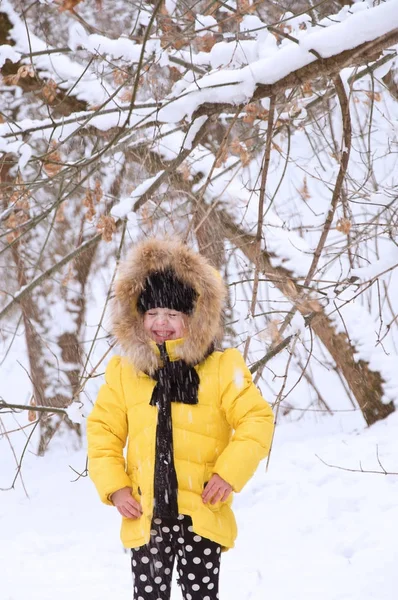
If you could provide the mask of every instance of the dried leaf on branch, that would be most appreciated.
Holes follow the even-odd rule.
[[[100,203],[103,197],[103,192],[100,181],[101,180],[97,179],[94,186],[94,190],[92,190],[90,186],[86,189],[85,196],[83,201],[83,205],[88,209],[85,215],[85,219],[90,222],[93,220],[96,214],[96,210],[95,205]]]
[[[272,141],[271,146],[272,144],[272,148],[276,150],[279,154],[282,154],[283,152],[281,146],[280,146],[274,141]]]
[[[60,172],[62,168],[61,156],[59,151],[57,147],[57,142],[51,142],[49,151],[44,161],[43,167],[48,176],[52,177]]]
[[[57,85],[55,81],[50,79],[46,83],[43,87],[41,91],[43,96],[47,103],[51,104],[56,99],[57,91]]]
[[[125,83],[128,79],[129,78],[129,74],[124,70],[117,68],[115,68],[112,72],[112,76],[113,80],[116,85],[121,85]]]
[[[83,0],[57,0],[57,4],[59,5],[59,11],[62,12],[69,11],[74,12],[74,8]]]
[[[257,118],[258,118],[259,112],[259,108],[257,104],[255,103],[250,103],[246,105],[245,110],[245,115],[243,118],[243,122],[252,125]]]
[[[170,80],[174,83],[180,80],[182,76],[182,74],[177,67],[173,66],[169,66],[169,70]]]
[[[213,47],[217,42],[217,39],[215,35],[211,33],[206,33],[205,35],[201,36],[197,36],[194,40],[194,44],[197,51],[210,52]]]
[[[302,85],[301,89],[304,97],[309,97],[313,95],[314,93],[314,91],[312,87],[311,82],[306,82]]]
[[[35,74],[33,68],[29,65],[24,65],[18,68],[17,73],[10,75],[6,75],[4,78],[4,82],[9,85],[17,85],[21,78],[34,77]]]
[[[28,413],[28,421],[31,423],[37,420],[37,412],[34,410],[29,410]],[[36,405],[35,399],[33,398],[32,398],[29,404],[30,406],[35,407]]]
[[[20,173],[15,180],[14,185],[14,189],[13,193],[10,198],[10,204],[13,205],[16,209],[20,209],[26,211],[30,210],[30,193],[28,184],[24,182],[24,181]]]
[[[93,194],[94,200],[97,204],[102,200],[103,196],[103,191],[101,185],[101,183],[99,179],[97,179],[95,183]]]
[[[290,26],[288,22],[283,22],[281,23],[276,25],[272,27],[271,32],[277,40],[279,45],[286,37],[286,35],[287,35],[291,34],[292,30],[293,30],[291,24]]]
[[[311,197],[310,193],[309,192],[307,180],[307,176],[305,175],[304,177],[303,184],[301,188],[299,188],[299,192],[302,199],[305,201],[309,200]]]
[[[109,215],[101,215],[98,221],[97,225],[97,229],[102,235],[102,239],[107,242],[112,241],[113,235],[116,231],[116,223],[113,217]]]
[[[253,4],[251,0],[237,0],[236,4],[237,8],[237,10],[240,15],[251,14],[255,12],[257,8],[255,4]]]
[[[178,173],[180,173],[184,182],[190,181],[192,178],[192,174],[189,165],[185,162],[177,169]]]
[[[365,93],[369,99],[374,100],[379,103],[382,99],[381,93],[377,91],[365,91]]]
[[[9,231],[6,236],[7,241],[11,243],[19,236],[22,230],[21,227],[30,219],[30,193],[28,187],[23,180],[19,173],[14,183],[14,190],[9,200],[9,206],[13,208],[13,210],[9,217],[5,221],[5,225]]]
[[[147,205],[144,205],[140,210],[140,219],[141,217],[143,223],[148,229],[148,231],[152,231],[154,223],[153,218],[153,213],[152,213]]]
[[[120,95],[120,100],[123,102],[127,103],[131,101],[133,96],[133,92],[132,89],[124,89],[122,93]],[[96,110],[96,107],[93,107],[93,110]]]
[[[337,221],[336,226],[336,230],[344,234],[348,236],[351,230],[352,224],[350,220],[346,218],[341,218]]]
[[[65,203],[62,203],[57,210],[55,220],[56,222],[60,223],[65,221],[65,215],[64,213]]]
[[[88,209],[85,215],[85,219],[90,222],[93,220],[96,214],[96,210],[94,204],[94,194],[90,187],[89,186],[86,190],[85,196],[83,201],[83,205]]]
[[[188,41],[187,37],[181,33],[180,28],[170,15],[164,3],[160,10],[158,18],[159,27],[162,32],[160,39],[162,48],[165,48],[170,45],[178,50],[187,45]]]
[[[230,151],[231,149],[232,154],[238,155],[242,163],[242,166],[247,166],[250,162],[252,157],[247,149],[244,144],[240,142],[236,137],[232,142],[230,146]]]
[[[267,120],[269,112],[267,109],[263,109],[259,103],[253,102],[246,105],[245,110],[245,114],[243,118],[243,122],[252,125],[256,119],[263,120]]]

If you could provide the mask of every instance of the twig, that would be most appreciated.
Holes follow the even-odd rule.
[[[25,410],[39,412],[48,413],[52,413],[67,414],[66,409],[51,407],[39,406],[35,406],[29,405],[29,406],[11,403],[7,403],[2,398],[0,401],[0,411],[7,409],[15,409],[11,411],[13,412],[15,410]]]
[[[294,350],[295,345],[297,341],[297,336],[293,344],[293,350],[290,354],[287,362],[285,370],[283,383],[273,407],[276,405],[274,424],[274,428],[269,452],[267,457],[266,466],[266,471],[268,471],[271,456],[275,437],[276,427],[277,426],[280,407],[282,401],[282,397],[284,390],[286,386],[288,373]]]
[[[18,461],[16,453],[9,436],[10,431],[5,431],[5,428],[3,423],[1,419],[0,420],[0,428],[4,430],[2,431],[1,432],[1,436],[5,436],[7,440],[16,463],[18,469]],[[29,498],[29,494],[28,493],[21,473],[20,477],[22,486],[24,491],[27,498]]]
[[[257,301],[258,286],[260,273],[260,259],[263,223],[264,217],[264,207],[271,152],[271,146],[273,135],[273,131],[275,108],[275,96],[271,96],[268,116],[267,127],[266,145],[264,153],[262,168],[260,189],[256,238],[255,237],[256,254],[254,278],[250,313],[253,317]],[[250,334],[246,340],[243,354],[246,361],[250,345],[251,337]]]
[[[78,477],[72,480],[71,481],[71,482],[75,482],[79,480],[79,479],[83,477],[83,478],[88,476],[88,457],[86,457],[85,469],[81,472],[80,472],[75,469],[70,465],[69,466],[69,467],[72,471],[78,475]]]
[[[365,473],[373,474],[390,475],[398,475],[398,472],[389,472],[384,469],[380,462],[378,457],[378,461],[382,469],[381,471],[377,470],[371,470],[363,469],[362,466],[358,469],[349,468],[331,464],[328,463],[316,454],[314,455],[325,465],[331,468],[335,468],[336,469],[350,472]]]
[[[1,491],[7,491],[11,489],[14,489],[16,480],[21,473],[22,464],[25,453],[32,437],[40,421],[40,419],[38,419],[35,424],[30,433],[28,437],[22,452],[21,455],[19,462],[18,461],[17,471],[15,475],[12,483],[10,487],[5,489],[4,488],[0,488]],[[29,408],[32,409],[32,407]]]
[[[262,367],[270,360],[285,348],[288,346],[292,339],[298,336],[298,334],[292,334],[286,338],[276,346],[269,350],[266,355],[251,366],[249,370],[252,374]]]
[[[351,148],[352,132],[349,103],[341,76],[339,74],[334,80],[336,92],[338,97],[341,109],[343,125],[343,145],[341,153],[340,168],[333,191],[331,203],[319,241],[315,250],[311,264],[303,285],[308,286],[314,275],[316,270],[329,233],[332,225],[338,202],[341,196],[343,185],[347,171]],[[297,309],[295,305],[280,328],[281,336],[290,324]]]
[[[76,248],[57,263],[45,271],[27,285],[17,294],[13,298],[3,309],[0,313],[0,319],[4,317],[11,309],[16,304],[22,301],[39,285],[49,277],[55,273],[77,256],[101,240],[103,234],[99,233]]]
[[[203,124],[197,133],[191,146],[181,151],[175,159],[170,163],[168,168],[164,170],[162,174],[158,177],[146,191],[135,203],[132,210],[134,212],[138,211],[160,186],[165,181],[169,175],[173,173],[191,153],[193,149],[195,149],[210,127],[212,123],[212,119],[207,119]]]
[[[140,75],[143,63],[145,52],[145,48],[149,38],[155,18],[163,3],[163,0],[158,0],[154,7],[145,32],[144,36],[141,50],[138,63],[134,84],[133,91],[128,114],[125,124],[125,126],[129,126],[132,113],[135,106],[135,101],[137,96],[139,83],[141,75]]]

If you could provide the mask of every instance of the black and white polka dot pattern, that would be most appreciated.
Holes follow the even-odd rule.
[[[191,517],[180,514],[177,519],[155,518],[152,523],[149,543],[141,547],[132,549],[132,569],[134,577],[134,600],[170,600],[172,575],[175,559],[177,559],[178,582],[181,587],[184,600],[219,600],[218,586],[221,550],[220,545],[196,534],[193,530]]]

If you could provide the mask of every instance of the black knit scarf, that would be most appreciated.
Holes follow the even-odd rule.
[[[178,517],[178,505],[177,498],[178,484],[174,461],[171,406],[171,401],[194,405],[198,403],[198,397],[199,377],[194,367],[189,365],[184,360],[170,361],[164,345],[159,345],[163,366],[154,373],[153,377],[157,382],[153,391],[150,404],[158,407],[158,418],[156,434],[156,449],[154,483],[154,517]]]

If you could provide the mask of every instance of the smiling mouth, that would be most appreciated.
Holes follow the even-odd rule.
[[[173,334],[173,331],[165,331],[159,332],[161,331],[155,331],[152,333],[158,337],[165,337],[169,336]]]

